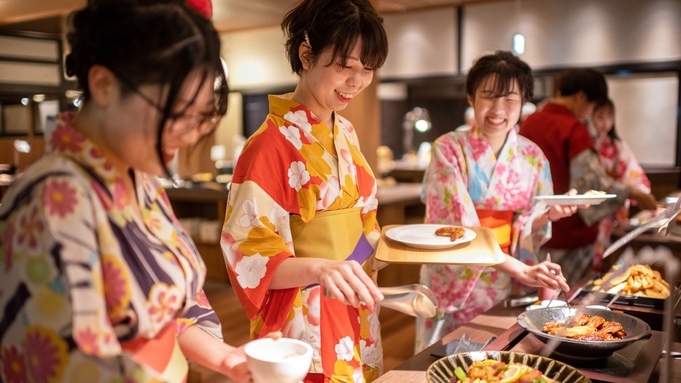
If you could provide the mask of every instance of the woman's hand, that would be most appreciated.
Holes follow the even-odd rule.
[[[561,289],[567,292],[571,289],[567,284],[565,279],[562,273],[560,265],[546,261],[533,266],[524,265],[514,277],[524,284],[529,286],[538,287],[544,287],[552,289]]]
[[[334,298],[345,304],[358,308],[361,302],[366,305],[370,311],[374,311],[376,306],[376,302],[383,300],[383,296],[376,285],[373,281],[356,261],[335,261],[325,260],[324,262],[320,262],[317,267],[318,282],[323,286],[326,295]]]
[[[554,222],[559,220],[563,218],[571,216],[576,213],[578,208],[588,208],[590,205],[553,205],[547,213],[548,221]],[[572,189],[564,195],[570,196],[578,194],[576,189]]]
[[[652,194],[645,193],[638,189],[633,189],[629,197],[637,201],[637,205],[640,209],[645,210],[657,210],[657,202]]]
[[[231,379],[238,383],[253,383],[251,374],[246,365],[246,356],[244,350],[246,344],[235,348],[227,345],[227,354],[223,360],[222,367],[222,372]],[[267,338],[278,339],[282,337],[282,332],[279,332],[268,333]]]

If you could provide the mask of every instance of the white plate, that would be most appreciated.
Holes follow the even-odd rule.
[[[477,234],[473,231],[465,228],[465,235],[452,242],[449,237],[435,235],[435,231],[440,228],[455,226],[453,225],[423,224],[415,224],[396,227],[388,230],[385,234],[388,238],[402,243],[408,246],[423,249],[441,249],[453,247],[465,243],[469,242],[475,238]]]
[[[536,196],[532,199],[544,201],[547,205],[551,206],[556,205],[595,205],[599,204],[608,199],[614,198],[617,196],[614,194],[608,194],[604,195],[593,196],[589,195],[575,195],[571,196],[563,195],[541,196]]]

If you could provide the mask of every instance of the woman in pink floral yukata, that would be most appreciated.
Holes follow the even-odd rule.
[[[166,166],[178,148],[190,145],[214,129],[226,109],[227,86],[219,56],[220,40],[209,19],[176,0],[96,0],[74,14],[68,40],[72,50],[65,60],[67,74],[77,77],[84,99],[80,112],[59,114],[51,137],[46,137],[47,154],[32,166],[10,187],[0,207],[0,308],[0,381],[8,383],[33,382],[181,382],[187,379],[188,365],[186,358],[224,374],[241,383],[252,382],[242,349],[223,344],[220,324],[203,291],[206,268],[190,236],[181,227],[156,176],[168,173]]]
[[[427,168],[424,183],[427,223],[470,226],[482,226],[491,228],[503,252],[507,255],[504,263],[494,267],[477,267],[454,265],[423,265],[420,281],[431,288],[440,300],[437,315],[430,319],[417,318],[416,350],[421,350],[493,306],[508,295],[511,289],[511,277],[528,286],[569,289],[558,265],[547,262],[537,264],[533,253],[550,235],[550,222],[575,213],[576,206],[555,206],[546,212],[545,205],[535,206],[531,202],[533,196],[553,194],[549,164],[541,150],[533,143],[517,134],[513,127],[519,120],[522,105],[531,99],[533,92],[533,79],[530,67],[511,53],[499,51],[479,58],[467,75],[466,88],[469,103],[474,109],[476,127],[466,132],[450,132],[437,139],[433,145],[431,162]]]
[[[593,127],[596,132],[595,147],[598,153],[599,162],[609,176],[627,186],[647,194],[651,193],[650,182],[641,166],[630,148],[618,135],[615,128],[615,107],[612,100],[608,99],[598,104],[594,109],[592,120]],[[626,200],[624,206],[608,217],[601,220],[599,224],[599,231],[595,248],[593,267],[594,271],[601,271],[602,254],[610,243],[610,237],[615,225],[626,225],[629,215],[630,200]]]

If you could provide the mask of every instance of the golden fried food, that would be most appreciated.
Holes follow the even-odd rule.
[[[580,340],[616,340],[621,339],[626,335],[621,324],[617,322],[606,321],[603,317],[597,316],[590,316],[587,314],[582,314],[569,318],[564,323],[560,322],[548,322],[544,324],[542,331],[551,335],[555,335]]]
[[[441,236],[446,236],[450,237],[450,240],[453,241],[457,240],[458,238],[463,237],[465,233],[465,229],[461,227],[455,226],[448,226],[450,227],[445,227],[437,229],[435,232],[436,235]]]
[[[614,274],[611,272],[605,274],[602,279],[594,282],[599,291],[611,294],[615,294],[622,290],[623,295],[639,296],[662,299],[666,299],[670,294],[669,284],[662,279],[659,272],[650,268],[650,266],[638,264],[632,266],[620,273],[615,267],[615,277],[609,278]],[[609,286],[602,286],[603,281],[610,279]]]
[[[602,196],[607,194],[607,193],[603,191],[591,190],[590,190],[586,192],[585,191],[584,195],[589,196]]]

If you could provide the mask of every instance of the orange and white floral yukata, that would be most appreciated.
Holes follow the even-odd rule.
[[[277,267],[287,258],[304,256],[339,260],[355,258],[374,279],[373,252],[380,234],[376,219],[376,183],[372,172],[361,152],[354,128],[348,121],[336,114],[334,127],[329,127],[304,106],[289,99],[290,95],[269,97],[270,113],[261,127],[247,142],[235,168],[222,238],[222,244],[232,284],[251,322],[251,336],[256,339],[272,331],[283,330],[284,336],[302,340],[312,345],[314,352],[312,366],[306,382],[372,382],[382,373],[382,356],[378,312],[370,313],[364,305],[358,309],[323,296],[321,285],[317,285],[278,290],[268,288]]]
[[[71,126],[74,114],[65,113],[60,115],[48,144],[48,153],[28,169],[9,189],[0,208],[0,303],[3,311],[0,323],[0,381],[7,383],[36,382],[77,382],[100,383],[125,382],[182,382],[187,376],[187,363],[176,341],[176,334],[196,324],[217,338],[222,339],[220,325],[202,290],[205,274],[205,266],[191,238],[181,227],[157,178],[138,171],[133,171],[137,200],[126,199],[122,179],[116,176],[108,159],[98,147]],[[138,206],[142,218],[132,212],[134,203]]]

